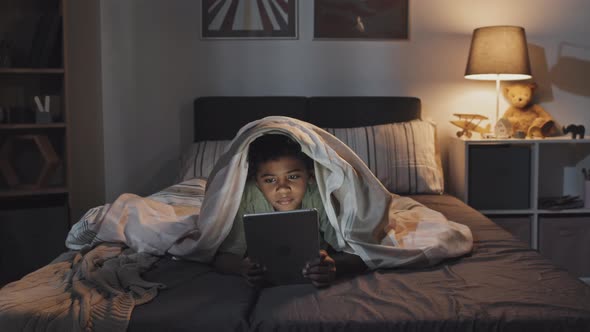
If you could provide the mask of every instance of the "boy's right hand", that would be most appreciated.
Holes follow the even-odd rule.
[[[247,281],[250,286],[257,287],[262,287],[266,281],[265,277],[266,267],[261,265],[258,263],[252,260],[248,257],[245,257],[241,263],[241,274]]]

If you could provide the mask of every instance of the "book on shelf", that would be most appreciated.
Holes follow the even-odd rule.
[[[35,32],[32,39],[29,62],[31,68],[38,68],[61,67],[61,56],[56,56],[61,54],[61,40],[60,35],[62,32],[62,17],[56,12],[51,12],[40,15],[37,21]]]

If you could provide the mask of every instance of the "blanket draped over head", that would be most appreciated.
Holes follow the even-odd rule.
[[[473,240],[469,227],[448,220],[441,214],[424,206],[410,198],[390,193],[373,174],[360,158],[344,143],[326,131],[309,123],[287,117],[273,116],[252,122],[241,128],[225,152],[216,163],[207,181],[207,190],[202,202],[189,211],[183,210],[131,194],[123,194],[114,202],[93,213],[94,217],[74,225],[65,244],[71,249],[79,249],[86,245],[101,242],[123,243],[136,251],[157,255],[169,254],[185,259],[203,262],[210,262],[221,244],[229,233],[238,210],[248,174],[247,154],[249,143],[264,134],[284,134],[299,142],[303,152],[314,160],[315,176],[328,219],[337,236],[336,250],[357,254],[371,269],[413,265],[432,265],[443,259],[462,255],[471,251]]]
[[[264,134],[284,134],[299,142],[303,152],[314,160],[315,175],[321,197],[330,223],[336,231],[338,242],[337,250],[358,254],[370,269],[411,265],[432,265],[446,258],[460,256],[470,251],[473,243],[472,235],[468,227],[448,220],[443,215],[420,204],[412,199],[391,194],[371,172],[361,159],[345,144],[324,130],[311,124],[288,117],[272,116],[248,124],[241,129],[233,140],[225,153],[216,164],[209,178],[207,188],[198,223],[198,236],[188,236],[171,248],[172,253],[205,261],[210,260],[230,230],[239,207],[248,172],[247,152],[249,143]]]

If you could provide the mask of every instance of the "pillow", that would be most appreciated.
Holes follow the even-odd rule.
[[[176,182],[179,182],[200,177],[208,178],[209,174],[212,170],[217,160],[223,153],[231,141],[232,140],[221,140],[211,141],[201,141],[193,143],[182,156],[180,162],[180,173]]]
[[[387,189],[393,193],[404,194],[442,193],[444,188],[444,181],[440,158],[437,148],[434,124],[426,121],[416,120],[413,121],[355,128],[326,128],[326,130],[338,138],[355,151]]]
[[[389,191],[400,194],[437,193],[442,193],[444,188],[444,181],[442,169],[435,138],[435,127],[431,122],[417,120],[407,122],[352,128],[326,128],[326,130],[341,140],[357,153]],[[208,177],[217,160],[223,153],[231,140],[209,141],[194,142],[181,158],[181,169],[177,182],[183,181],[198,177]]]

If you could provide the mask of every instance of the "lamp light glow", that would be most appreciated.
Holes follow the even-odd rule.
[[[496,122],[499,118],[499,105],[500,81],[521,80],[532,78],[528,52],[526,37],[524,28],[515,26],[490,26],[475,29],[473,32],[464,78],[474,80],[490,80],[496,82]]]

